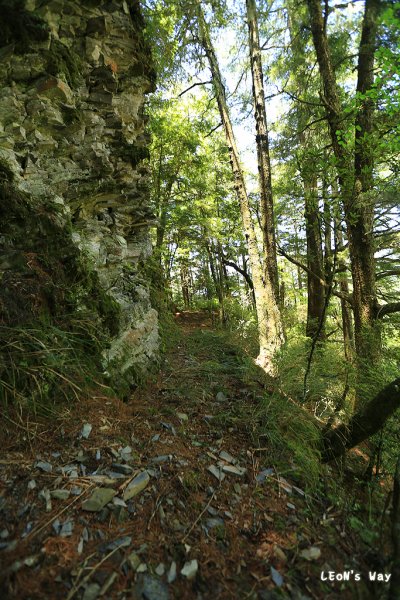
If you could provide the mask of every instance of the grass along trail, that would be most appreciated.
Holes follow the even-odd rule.
[[[226,333],[213,329],[207,314],[185,312],[177,317],[178,331],[172,330],[164,363],[157,379],[136,390],[128,403],[100,395],[74,405],[49,423],[48,419],[23,420],[7,414],[1,441],[4,452],[0,465],[0,526],[1,597],[24,599],[144,599],[151,600],[294,599],[379,598],[383,583],[371,589],[367,580],[372,558],[366,567],[365,552],[353,530],[346,529],[345,516],[322,495],[309,495],[300,476],[295,477],[290,455],[280,454],[271,444],[261,406],[269,401],[265,381],[249,359],[229,341]],[[321,571],[346,571],[348,564],[363,575],[360,582],[321,581]]]

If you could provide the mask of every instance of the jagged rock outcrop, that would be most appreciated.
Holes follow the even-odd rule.
[[[154,79],[149,50],[143,38],[143,23],[137,1],[53,0],[0,0],[0,167],[0,272],[1,280],[0,303],[2,331],[21,332],[24,327],[37,327],[44,322],[75,335],[77,331],[93,337],[92,353],[100,352],[102,366],[109,374],[113,384],[130,384],[155,360],[158,350],[157,314],[150,304],[146,268],[151,251],[149,227],[153,219],[147,186],[149,168],[142,162],[148,155],[148,139],[143,108],[145,94],[154,87]]]

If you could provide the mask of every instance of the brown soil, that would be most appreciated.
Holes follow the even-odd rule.
[[[370,589],[365,581],[369,570],[379,571],[379,556],[367,556],[355,532],[346,526],[345,516],[327,501],[304,495],[300,485],[271,465],[268,447],[260,448],[256,433],[257,396],[264,392],[259,382],[244,382],[235,370],[234,349],[226,347],[227,367],[218,369],[218,363],[203,344],[197,348],[193,336],[212,327],[205,314],[188,312],[177,315],[181,333],[170,349],[158,378],[136,391],[128,403],[95,392],[90,400],[73,404],[53,419],[26,417],[10,412],[5,413],[0,438],[3,454],[0,463],[0,531],[9,530],[2,542],[17,541],[0,551],[2,569],[1,598],[38,599],[89,598],[88,584],[103,586],[101,598],[142,598],[161,600],[162,595],[143,596],[137,586],[143,578],[126,559],[133,551],[137,552],[147,575],[160,580],[172,599],[234,599],[313,598],[330,599],[377,598],[383,588]],[[82,504],[97,484],[88,476],[97,468],[110,466],[123,446],[131,446],[135,472],[150,469],[150,484],[121,511],[83,512]],[[246,471],[242,476],[227,474],[221,482],[207,470],[210,465],[217,465],[221,450],[231,454]],[[361,573],[364,582],[321,582],[321,571],[342,572],[348,568]],[[65,500],[53,499],[48,511],[41,490],[77,488],[81,491]],[[80,467],[76,478],[56,471],[57,467],[85,462],[86,477]],[[185,562],[198,560],[198,572],[190,581],[180,573]],[[73,519],[72,535],[59,536],[52,524]],[[167,574],[173,560],[177,567],[177,580],[167,585]],[[35,465],[38,459],[52,463],[53,472],[41,472]],[[85,422],[94,426],[87,440],[78,436]],[[127,537],[126,547],[104,549],[109,543]],[[264,483],[259,483],[255,477],[264,469],[272,469]],[[162,562],[167,572],[159,577],[154,571]],[[122,490],[130,482],[128,477],[117,482]],[[168,455],[164,462],[153,462],[153,458]],[[37,487],[27,486],[34,479]],[[310,557],[304,556],[312,548]]]

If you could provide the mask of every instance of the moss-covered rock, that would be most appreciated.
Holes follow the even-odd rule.
[[[80,395],[72,383],[79,380],[78,388],[83,390],[84,380],[101,380],[103,376],[125,396],[156,360],[158,351],[157,314],[151,306],[148,281],[139,266],[149,257],[148,217],[152,212],[148,204],[147,171],[139,166],[148,156],[143,110],[144,96],[150,85],[151,59],[144,38],[138,2],[131,1],[133,20],[124,3],[85,0],[81,3],[64,0],[33,2],[26,0],[0,0],[1,47],[7,46],[0,56],[0,115],[7,134],[0,156],[0,361],[0,388],[10,398],[53,398]],[[13,334],[20,341],[11,353]]]

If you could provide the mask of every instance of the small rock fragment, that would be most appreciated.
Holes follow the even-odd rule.
[[[71,536],[73,531],[74,525],[73,520],[69,519],[70,520],[65,521],[60,530],[59,535],[62,537],[67,537]]]
[[[292,486],[286,479],[281,476],[278,477],[280,487],[287,493],[290,494],[292,494]]]
[[[223,465],[222,468],[223,472],[228,474],[235,475],[241,477],[247,472],[246,468],[232,465]]]
[[[37,486],[36,481],[32,479],[28,483],[28,490],[32,490],[36,488]]]
[[[85,423],[82,428],[81,433],[81,437],[87,440],[92,430],[92,425],[89,423]]]
[[[34,466],[41,470],[48,473],[52,472],[53,468],[53,467],[49,462],[41,461],[37,461]]]
[[[216,527],[224,526],[224,522],[222,518],[221,518],[215,517],[217,518],[208,518],[205,523],[208,529],[212,529]]]
[[[123,464],[119,463],[112,463],[111,467],[117,472],[125,475],[129,475],[133,473],[133,468],[128,465]]]
[[[100,589],[100,585],[96,583],[90,583],[86,588],[82,598],[82,600],[96,600],[99,595]]]
[[[135,572],[141,563],[141,560],[139,556],[136,552],[131,552],[133,553],[130,553],[127,559],[127,561],[129,565],[132,569]]]
[[[39,559],[39,555],[34,555],[27,557],[24,561],[24,565],[29,567],[33,567],[34,566],[38,563]]]
[[[132,542],[132,537],[130,536],[125,536],[114,540],[114,541],[107,544],[101,546],[100,549],[103,552],[108,552],[116,549],[117,548],[121,548],[130,546]]]
[[[227,401],[227,396],[222,392],[218,392],[216,395],[216,401],[219,402],[223,402]]]
[[[194,578],[196,576],[198,569],[198,563],[196,559],[186,562],[182,570],[181,569],[181,574],[189,580]]]
[[[172,455],[160,455],[151,459],[151,463],[155,464],[159,464],[170,461],[172,459]]]
[[[94,512],[98,512],[106,506],[113,498],[116,494],[116,490],[109,488],[96,488],[93,492],[90,498],[84,501],[82,505],[82,509],[86,511]]]
[[[302,550],[299,554],[299,556],[307,560],[308,561],[318,560],[321,556],[321,552],[320,548],[316,546],[315,546],[310,547],[310,548]]]
[[[188,421],[189,418],[187,414],[185,413],[177,412],[176,414],[178,418],[182,421]]]
[[[168,570],[167,580],[169,584],[174,582],[176,578],[177,572],[177,566],[175,561],[172,561],[169,571]]]
[[[224,472],[223,474],[222,469],[214,465],[210,465],[207,469],[209,472],[221,482],[222,482],[225,477]]]
[[[113,504],[116,506],[118,506],[126,508],[127,506],[126,502],[120,498],[116,496],[113,499]]]
[[[159,564],[155,569],[155,573],[160,576],[163,576],[165,572],[165,567],[164,563],[159,563]]]
[[[66,489],[58,489],[54,490],[51,490],[50,494],[52,498],[60,500],[64,500],[68,499],[70,495],[70,491]]]
[[[274,583],[279,587],[281,587],[283,584],[283,578],[279,571],[277,570],[272,566],[270,568],[271,573],[271,577]]]
[[[146,563],[142,563],[144,562],[140,563],[136,570],[137,573],[143,573],[147,571],[147,567]],[[147,596],[146,597],[147,599]]]
[[[145,470],[143,472],[137,475],[130,483],[125,490],[123,494],[123,500],[127,501],[138,494],[146,488],[150,480],[149,474]]]
[[[44,499],[46,504],[46,512],[50,512],[52,510],[52,506],[50,492],[47,488],[45,488],[40,492],[39,497]]]
[[[256,481],[259,483],[263,483],[266,479],[268,477],[274,473],[274,470],[271,468],[267,468],[269,469],[265,469],[259,473],[258,474],[256,477]]]
[[[77,553],[80,555],[82,554],[84,545],[84,541],[82,537],[81,537],[79,541],[77,549]]]
[[[227,452],[223,450],[219,453],[219,457],[226,462],[233,464],[235,464],[237,461],[234,457]]]
[[[157,578],[153,577],[149,575],[144,575],[140,577],[134,591],[134,597],[142,600],[169,600],[170,597],[168,589],[165,583]]]

